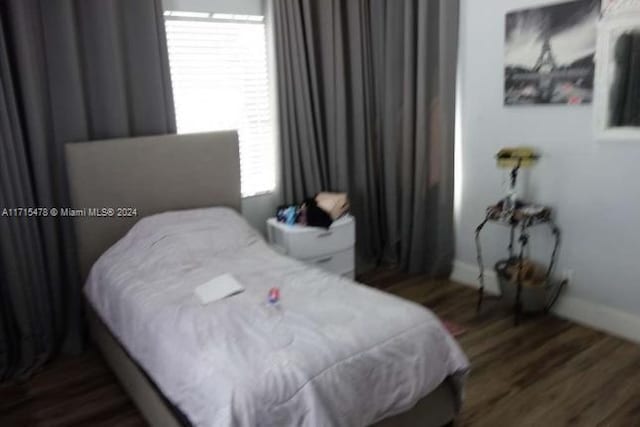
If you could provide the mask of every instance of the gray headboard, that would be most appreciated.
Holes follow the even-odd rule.
[[[74,217],[74,222],[82,280],[86,278],[91,267],[100,255],[118,240],[142,217],[166,211],[216,206],[227,206],[240,211],[241,200],[238,138],[235,131],[180,135],[168,135],[66,144],[66,160],[72,205],[73,209],[110,208],[136,208],[138,217]]]

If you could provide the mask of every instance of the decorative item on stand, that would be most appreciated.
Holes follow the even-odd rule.
[[[511,169],[508,187],[506,197],[495,206],[500,206],[503,214],[508,215],[512,215],[516,209],[522,208],[523,203],[518,201],[517,186],[517,182],[519,171],[523,168],[530,168],[535,165],[540,156],[532,149],[527,147],[520,147],[516,148],[507,148],[500,150],[496,156],[498,167]]]
[[[495,205],[487,208],[485,219],[476,229],[475,236],[480,285],[477,310],[481,310],[484,297],[484,264],[480,239],[481,231],[489,221],[510,227],[510,238],[508,248],[508,258],[498,262],[495,267],[499,282],[502,299],[513,304],[515,324],[518,324],[520,315],[524,312],[531,313],[547,313],[557,300],[565,282],[557,283],[553,281],[552,275],[560,243],[560,231],[553,221],[551,208],[527,203],[518,198],[517,187],[518,174],[522,168],[530,168],[537,163],[539,156],[533,149],[526,147],[502,149],[496,156],[498,167],[510,169],[509,180],[506,197]],[[529,241],[529,228],[543,224],[549,225],[555,241],[548,267],[544,268],[524,257]],[[518,240],[520,247],[517,256],[515,250],[516,233],[519,226],[520,230]]]

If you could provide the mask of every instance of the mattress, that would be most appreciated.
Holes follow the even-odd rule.
[[[469,361],[436,317],[423,307],[328,273],[276,253],[237,213],[225,207],[164,213],[142,219],[94,264],[85,287],[85,295],[105,324],[166,397],[196,426],[364,426],[408,410],[448,377],[452,377],[459,402]],[[243,293],[203,306],[194,294],[194,288],[223,273],[230,273],[246,288]],[[280,289],[280,301],[275,305],[268,303],[268,291],[275,286]]]

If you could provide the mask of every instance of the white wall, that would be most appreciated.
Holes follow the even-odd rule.
[[[502,198],[503,173],[496,168],[493,156],[502,146],[529,145],[540,148],[543,156],[539,164],[529,173],[530,194],[535,201],[553,206],[557,211],[557,220],[563,231],[563,242],[558,273],[567,268],[574,270],[575,275],[566,295],[568,301],[581,301],[582,307],[599,307],[640,316],[640,142],[604,143],[595,141],[592,123],[592,107],[586,106],[503,107],[504,28],[506,11],[549,3],[544,0],[462,0],[461,33],[461,71],[460,80],[461,142],[460,177],[457,212],[457,268],[468,268],[475,265],[474,227],[481,221],[486,206]],[[506,253],[507,230],[488,225],[483,234],[485,264],[489,266]],[[551,240],[548,232],[543,229],[535,232],[532,244],[534,256],[548,248]]]

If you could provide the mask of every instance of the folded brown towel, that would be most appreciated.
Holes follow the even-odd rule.
[[[338,219],[349,211],[350,204],[346,193],[335,193],[321,192],[316,195],[315,199],[317,206],[324,210],[334,220]]]

